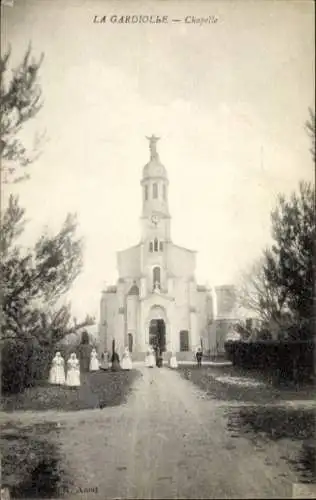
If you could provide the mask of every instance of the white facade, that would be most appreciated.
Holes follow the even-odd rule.
[[[195,278],[196,252],[174,244],[171,238],[171,218],[168,205],[168,179],[166,169],[161,163],[156,148],[157,137],[150,137],[150,162],[144,167],[141,182],[142,192],[141,237],[138,244],[117,254],[118,280],[116,286],[111,286],[102,292],[100,322],[100,344],[110,350],[114,338],[119,352],[128,344],[133,352],[144,353],[147,349],[150,342],[150,331],[155,338],[155,324],[159,324],[159,329],[164,331],[164,345],[166,351],[192,351],[202,343],[204,349],[209,349],[216,341],[216,317],[229,318],[233,309],[231,304],[222,308],[222,293],[212,292],[207,287],[197,285]],[[219,301],[223,314],[215,304]]]

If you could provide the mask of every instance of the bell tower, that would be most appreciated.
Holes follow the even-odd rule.
[[[165,168],[161,163],[157,149],[157,143],[160,138],[153,136],[147,137],[149,144],[150,157],[148,162],[143,169],[143,173],[141,181],[142,191],[142,212],[141,219],[142,233],[141,237],[142,249],[142,286],[143,294],[152,293],[166,293],[168,281],[167,265],[168,245],[171,241],[170,234],[170,224],[171,218],[169,213],[168,200],[168,191],[169,183],[167,173]]]
[[[169,183],[167,173],[165,168],[161,163],[157,149],[157,142],[161,139],[153,135],[147,138],[149,142],[150,159],[143,169],[143,174],[141,182],[142,190],[142,214],[141,218],[142,226],[142,242],[148,242],[153,241],[154,246],[155,238],[159,241],[166,242],[170,241],[170,218],[168,203],[168,193]]]

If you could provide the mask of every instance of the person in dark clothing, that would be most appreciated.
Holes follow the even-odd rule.
[[[161,349],[159,349],[159,353],[158,364],[159,362],[158,366],[161,367],[163,366],[163,354]]]
[[[202,358],[203,354],[201,348],[198,348],[197,352],[196,353],[196,358],[198,367],[201,367],[202,363]]]
[[[156,366],[158,367],[162,367],[162,361],[163,359],[161,349],[160,350],[159,346],[156,346],[155,352],[156,362]]]
[[[157,368],[159,364],[159,358],[158,347],[156,344],[154,347],[155,356],[156,364]]]
[[[104,351],[101,355],[101,362],[100,366],[101,370],[108,370],[110,366],[110,356],[108,352],[106,351]]]
[[[114,371],[119,371],[121,369],[120,364],[120,359],[118,353],[114,351],[111,358],[111,370]]]

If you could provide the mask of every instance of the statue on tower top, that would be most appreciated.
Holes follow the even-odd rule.
[[[151,160],[159,158],[158,157],[158,152],[157,154],[156,144],[160,138],[155,136],[153,133],[151,137],[145,137],[149,140],[150,158]]]

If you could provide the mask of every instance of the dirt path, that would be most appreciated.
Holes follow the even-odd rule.
[[[136,382],[134,391],[127,404],[120,407],[77,413],[76,417],[69,415],[60,421],[64,428],[62,446],[66,464],[76,478],[76,487],[92,491],[86,495],[71,493],[69,498],[109,499],[114,498],[156,498],[290,498],[292,493],[292,483],[295,479],[285,463],[279,459],[277,447],[269,444],[269,463],[266,451],[258,451],[248,440],[241,438],[235,439],[228,433],[224,414],[226,405],[203,399],[202,393],[176,373],[165,368],[152,370],[143,368],[141,379]]]

